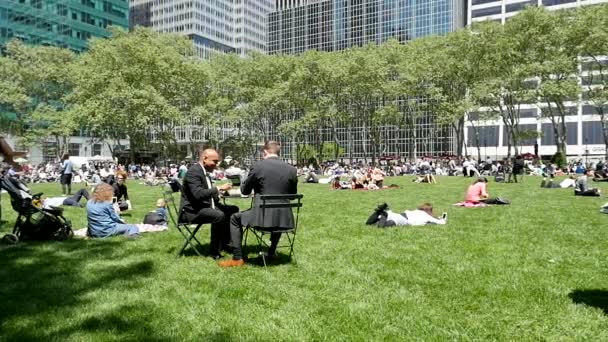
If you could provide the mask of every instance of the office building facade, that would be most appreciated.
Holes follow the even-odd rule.
[[[583,92],[577,99],[565,103],[568,114],[565,119],[567,136],[567,155],[571,157],[595,159],[603,158],[606,150],[603,138],[603,131],[601,122],[592,105],[585,101]],[[544,6],[551,10],[573,8],[578,6],[608,3],[607,0],[506,0],[499,1],[476,0],[468,0],[468,24],[486,20],[493,20],[503,23],[527,6]],[[467,120],[465,132],[465,138],[468,153],[476,156],[478,141],[482,156],[501,157],[508,155],[509,138],[501,120],[477,120],[479,113],[472,113],[474,120]],[[541,117],[541,110],[547,106],[542,103],[522,105],[520,112],[521,119],[519,125],[520,131],[538,132],[538,138],[527,138],[520,142],[520,153],[533,153],[537,151],[540,156],[548,157],[557,151],[552,125],[549,119]],[[587,63],[581,63],[580,81],[584,91],[588,87],[598,86],[590,83],[589,75],[591,71]],[[490,108],[482,108],[478,111],[484,116],[484,112],[490,111]]]
[[[252,52],[258,52],[265,53],[267,38],[267,14],[274,9],[273,0],[131,0],[130,7],[130,27],[139,26],[149,27],[160,32],[170,32],[186,35],[191,39],[198,56],[204,59],[211,59],[215,54],[234,53],[244,56]]]
[[[84,51],[88,45],[87,40],[93,37],[106,37],[111,34],[106,28],[113,25],[128,28],[128,0],[1,0],[0,5],[0,45],[4,46],[10,39],[17,38],[29,44],[55,46],[67,48],[77,52]]]
[[[278,0],[276,11],[269,14],[269,54],[291,54],[313,49],[324,51],[337,51],[356,46],[361,46],[370,42],[380,44],[391,38],[395,38],[402,42],[430,35],[442,35],[463,27],[465,23],[465,12],[464,1],[458,0],[347,0],[301,1]]]
[[[466,23],[465,1],[454,0],[277,0],[277,10],[269,14],[269,39],[268,50],[269,54],[297,54],[311,49],[329,52],[334,52],[371,43],[380,44],[392,38],[404,43],[417,38],[433,35],[443,35],[463,27]],[[368,135],[367,127],[362,120],[355,120],[348,125],[332,129],[324,129],[312,130],[301,144],[315,145],[318,141],[337,142],[345,150],[341,158],[347,160],[370,160],[372,149],[377,148],[382,156],[406,158],[427,155],[439,156],[452,154],[456,151],[455,140],[451,129],[436,122],[432,111],[415,114],[415,128],[409,130],[401,126],[386,126],[381,128],[381,147],[372,142]],[[283,141],[284,153],[294,157],[296,141]],[[404,123],[410,113],[406,111],[407,105],[405,99],[401,99],[396,102],[403,109]],[[280,140],[285,139],[271,127],[270,137]]]
[[[479,21],[489,20],[493,20],[504,23],[509,18],[515,15],[527,6],[544,6],[549,9],[554,10],[572,8],[584,5],[589,5],[606,3],[606,0],[468,0],[468,24]]]

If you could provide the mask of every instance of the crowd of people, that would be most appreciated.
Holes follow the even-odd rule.
[[[587,169],[593,170],[597,176],[608,181],[608,166],[605,161],[594,161],[587,163],[583,159],[569,161],[563,170],[559,170],[555,164],[537,159],[525,159],[521,154],[509,160],[505,159],[499,160],[494,160],[490,157],[479,161],[469,155],[460,161],[455,158],[433,158],[427,157],[419,158],[412,162],[396,160],[382,161],[378,167],[388,176],[399,176],[431,174],[441,176],[463,176],[467,177],[494,176],[501,174],[530,175],[548,175],[558,176],[566,174],[584,174]],[[348,163],[340,163],[332,162],[316,166],[310,165],[298,169],[298,175],[307,175],[312,172],[318,177],[344,176],[368,170],[362,162]]]
[[[280,143],[269,141],[262,149],[262,159],[247,170],[240,168],[236,162],[224,170],[219,170],[220,156],[214,149],[201,150],[198,162],[174,164],[164,167],[142,164],[93,163],[75,166],[66,153],[58,163],[48,163],[35,167],[27,166],[18,172],[11,168],[6,174],[27,181],[56,181],[61,183],[62,196],[43,198],[39,204],[42,208],[56,208],[60,206],[72,206],[86,209],[88,223],[85,235],[98,238],[118,235],[137,236],[142,232],[166,230],[168,221],[167,205],[161,198],[146,216],[143,224],[126,224],[120,213],[132,209],[126,182],[127,178],[142,180],[144,185],[158,185],[174,180],[181,180],[181,201],[177,218],[180,223],[211,223],[209,255],[215,259],[221,259],[223,250],[232,253],[232,258],[218,262],[221,267],[242,266],[244,262],[241,241],[244,227],[252,225],[270,228],[294,226],[293,214],[290,209],[278,208],[262,215],[257,195],[272,194],[296,194],[299,176],[306,183],[329,184],[332,189],[377,190],[392,187],[384,184],[385,177],[412,175],[415,183],[437,183],[436,175],[461,176],[475,178],[466,193],[462,206],[481,206],[499,204],[510,204],[508,200],[490,197],[487,187],[489,176],[494,176],[497,182],[516,182],[523,174],[542,176],[541,188],[573,188],[575,196],[600,196],[600,190],[589,186],[590,181],[603,182],[608,180],[607,164],[601,161],[587,165],[581,161],[571,162],[566,169],[560,170],[553,164],[527,161],[518,155],[511,163],[494,161],[489,158],[481,163],[468,156],[459,164],[454,159],[442,160],[422,158],[412,163],[391,161],[375,166],[353,165],[334,163],[316,167],[312,165],[298,169],[279,159]],[[447,212],[439,217],[435,216],[432,203],[423,203],[415,209],[393,212],[385,202],[373,211],[365,224],[383,227],[447,223]],[[221,201],[221,196],[229,196],[233,190],[242,196],[256,195],[251,209],[245,211]],[[274,258],[281,233],[272,234],[268,258]],[[85,181],[91,189],[81,188],[73,195],[71,184]],[[569,175],[563,181],[554,184],[554,176]],[[231,181],[219,186],[214,185],[216,179],[228,179]]]

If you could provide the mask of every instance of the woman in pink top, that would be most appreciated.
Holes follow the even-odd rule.
[[[470,202],[477,203],[482,202],[489,197],[488,192],[487,194],[486,187],[487,179],[484,177],[479,177],[468,189],[466,195],[465,201]]]

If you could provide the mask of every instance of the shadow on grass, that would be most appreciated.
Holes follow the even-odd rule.
[[[605,315],[608,315],[608,290],[604,289],[593,289],[589,290],[574,290],[568,295],[574,303],[579,304],[584,304],[593,307],[601,309]]]
[[[277,252],[276,256],[271,258],[266,257],[266,266],[269,267],[292,263],[293,258],[288,255]],[[253,266],[264,267],[263,259],[261,255],[256,254],[256,256],[247,258],[247,263]]]
[[[167,253],[175,255],[177,257],[211,257],[210,250],[210,244],[203,242],[199,245],[196,241],[192,240],[190,244],[188,244],[182,252],[178,256],[178,253],[182,248],[186,240],[185,239],[181,239],[178,244],[174,245],[167,249]],[[193,244],[196,248],[196,250],[192,247]],[[196,252],[197,249],[200,255]]]
[[[92,240],[86,242],[82,241],[34,243],[20,244],[16,246],[0,247],[0,339],[25,341],[47,339],[62,340],[75,333],[86,331],[96,331],[100,333],[111,331],[119,336],[123,334],[133,340],[151,340],[150,332],[159,330],[147,325],[148,320],[141,312],[153,312],[154,308],[139,306],[131,308],[123,306],[112,306],[111,311],[99,315],[98,311],[107,309],[92,309],[88,305],[94,301],[91,293],[100,289],[119,287],[127,291],[131,288],[141,285],[141,280],[150,276],[153,272],[153,263],[147,260],[130,262],[120,261],[127,259],[129,252],[126,240],[110,240],[98,241]],[[104,266],[107,261],[116,263]]]

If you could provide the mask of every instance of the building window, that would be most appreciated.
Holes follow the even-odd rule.
[[[573,3],[577,2],[577,0],[543,0],[542,3],[543,5],[547,6],[558,5],[562,4]]]
[[[599,121],[591,121],[589,122],[583,122],[583,135],[584,139],[583,144],[604,144],[603,132],[602,123]]]
[[[499,14],[501,14],[502,10],[502,6],[494,6],[496,7],[491,7],[473,10],[472,13],[472,18],[482,17],[487,16]]]
[[[102,152],[102,144],[93,144],[92,151],[92,156],[100,156]]]
[[[555,145],[555,137],[554,133],[553,124],[549,123],[542,123],[542,129],[541,144],[545,146]],[[567,145],[574,145],[578,144],[577,123],[575,122],[566,122],[567,138]]]
[[[498,146],[499,139],[499,126],[481,126],[476,128],[472,127],[468,127],[468,146],[473,147],[477,146],[476,132],[478,134],[480,147],[493,147]]]
[[[70,143],[69,146],[69,152],[68,152],[70,156],[80,156],[80,150],[81,144],[74,143]]]
[[[524,124],[522,125],[518,125],[520,136],[518,140],[518,145],[523,146],[533,146],[537,142],[537,138],[534,136],[538,134],[536,124]],[[503,146],[508,146],[511,141],[511,137],[507,133],[506,127],[503,127]]]
[[[536,118],[538,115],[537,110],[536,108],[532,108],[530,109],[520,109],[520,118]]]
[[[500,0],[472,0],[471,5],[476,5],[489,3],[494,2],[500,2]]]
[[[52,162],[56,160],[57,158],[57,144],[53,142],[43,142],[42,147],[42,153],[43,161],[46,162]]]
[[[529,0],[529,1],[513,4],[506,5],[506,12],[513,12],[522,10],[525,7],[531,6],[536,7],[537,5],[537,0]]]
[[[597,106],[591,105],[583,105],[582,108],[582,114],[585,115],[594,115],[599,114]],[[608,105],[606,106],[604,106],[603,111],[604,114],[608,114]]]

